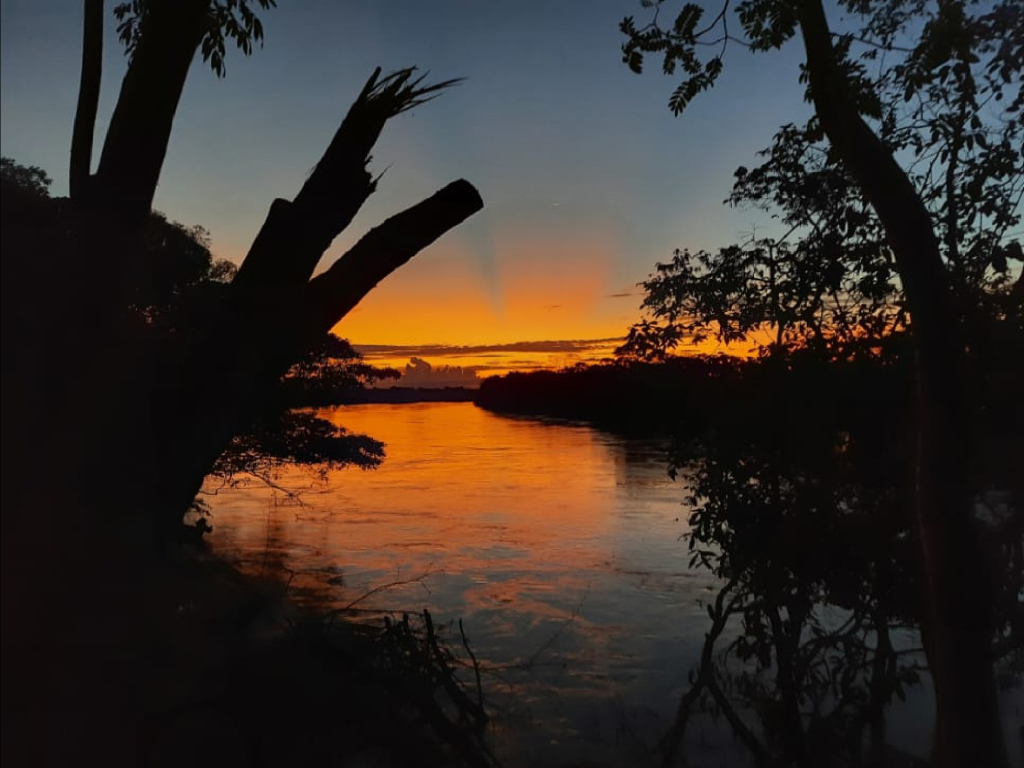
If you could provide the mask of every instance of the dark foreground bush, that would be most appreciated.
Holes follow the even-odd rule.
[[[167,637],[178,670],[150,688],[150,701],[138,729],[138,764],[149,766],[193,765],[226,766],[489,766],[494,762],[484,742],[487,720],[477,686],[470,690],[456,675],[457,660],[440,636],[429,613],[373,624],[352,622],[333,612],[299,610],[273,599],[267,589],[216,561],[187,564],[188,575],[179,580],[178,624]],[[182,655],[191,654],[192,662],[182,664]]]

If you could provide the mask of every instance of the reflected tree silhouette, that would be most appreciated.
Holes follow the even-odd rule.
[[[898,513],[906,495],[891,473],[877,474],[875,450],[894,436],[862,414],[836,414],[815,400],[802,408],[782,397],[785,407],[744,413],[745,418],[719,427],[712,439],[677,441],[673,456],[675,469],[691,468],[690,565],[712,570],[725,584],[708,610],[712,622],[701,659],[664,743],[666,765],[672,765],[693,710],[704,700],[716,715],[724,716],[760,765],[833,765],[839,753],[859,761],[863,732],[869,730],[872,755],[884,754],[884,710],[903,685],[916,681],[917,664],[907,648],[895,649],[892,633],[913,626],[913,582],[905,516]],[[755,386],[778,393],[795,387],[790,372],[770,369]],[[844,430],[835,429],[839,416],[851,418]]]
[[[749,364],[743,373],[742,398],[728,418],[717,418],[710,428],[678,432],[672,448],[672,472],[685,472],[689,485],[689,566],[712,570],[724,585],[708,606],[710,624],[699,665],[692,672],[673,724],[662,741],[664,765],[676,765],[687,729],[701,711],[725,720],[759,765],[904,765],[916,759],[896,753],[887,743],[886,710],[928,669],[920,642],[913,540],[905,509],[911,492],[912,433],[905,394],[912,373],[901,359],[866,359],[846,362],[822,361],[805,350]],[[1021,604],[1020,523],[1002,494],[991,495],[994,519],[983,527],[991,573],[999,575],[993,590],[997,628],[993,656],[1007,672],[1010,684],[1019,685]]]

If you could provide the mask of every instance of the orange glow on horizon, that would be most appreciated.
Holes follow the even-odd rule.
[[[442,253],[425,252],[376,287],[333,331],[357,344],[438,344],[461,345],[495,344],[540,339],[586,339],[624,336],[638,309],[608,297],[617,286],[610,286],[610,270],[615,248],[615,238],[605,231],[513,235],[494,238],[494,265],[486,266],[466,248],[448,246]]]
[[[402,369],[414,356],[434,365],[476,369],[482,378],[515,370],[554,369],[611,358],[632,324],[640,320],[640,294],[624,290],[611,273],[620,246],[617,234],[609,226],[600,226],[491,233],[492,261],[485,263],[470,246],[457,238],[424,252],[377,286],[353,311],[334,327],[333,332],[359,346],[384,346],[396,348],[365,353],[368,363]],[[679,350],[680,354],[730,354],[745,357],[755,354],[753,342],[725,345],[709,340]],[[553,342],[552,349],[537,349],[521,342]],[[479,347],[487,349],[463,350],[458,347]],[[573,346],[582,340],[593,343]]]

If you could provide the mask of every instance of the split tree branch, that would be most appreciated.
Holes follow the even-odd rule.
[[[414,77],[415,67],[403,69],[382,77],[379,66],[367,81],[314,169],[293,201],[275,200],[264,224],[233,282],[241,288],[263,287],[271,290],[285,285],[296,286],[308,281],[322,255],[336,236],[348,226],[365,201],[375,190],[377,181],[367,170],[372,148],[388,120],[432,98],[459,80],[449,80],[426,86],[422,85],[425,75]],[[281,248],[286,242],[289,254],[288,258],[281,258]]]
[[[192,370],[196,360],[204,363],[208,376],[183,382],[169,374],[167,398],[176,405],[160,425],[161,445],[166,461],[181,467],[181,474],[193,478],[184,492],[194,496],[209,469],[231,438],[251,419],[259,403],[268,397],[291,365],[363,298],[377,283],[448,231],[484,206],[474,186],[461,179],[370,231],[324,274],[310,281],[308,277],[335,236],[348,224],[376,184],[366,170],[370,150],[387,120],[432,98],[456,80],[423,87],[424,76],[414,77],[415,69],[405,69],[381,78],[379,68],[369,79],[321,159],[293,202],[275,200],[265,223],[232,286],[227,302],[214,308],[211,321],[220,328],[182,350],[176,369]],[[222,392],[232,392],[233,407],[223,408]],[[237,341],[226,354],[221,341],[226,337]],[[168,506],[173,509],[188,503],[184,498]]]

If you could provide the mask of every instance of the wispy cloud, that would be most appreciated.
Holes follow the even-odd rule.
[[[531,341],[486,345],[395,345],[353,344],[354,348],[368,358],[373,357],[481,357],[485,355],[493,356],[514,353],[536,353],[559,354],[584,353],[606,349],[610,346],[620,344],[624,337],[607,337],[609,338],[591,339]]]
[[[614,349],[624,341],[623,337],[606,338],[530,341],[507,343],[468,345],[441,345],[353,344],[368,363],[402,369],[406,360],[400,386],[476,386],[483,377],[515,371],[562,368],[580,363],[593,363],[611,357]]]

